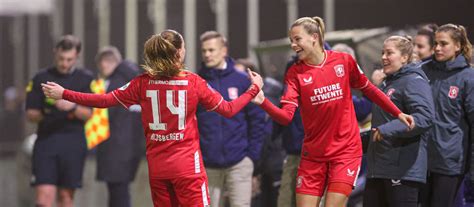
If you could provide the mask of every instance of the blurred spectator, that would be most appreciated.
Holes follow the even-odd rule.
[[[415,45],[413,50],[414,54],[414,61],[417,61],[426,62],[429,60],[431,60],[434,53],[434,43],[435,33],[438,27],[436,24],[429,24],[423,26],[418,30],[414,40],[414,45]]]
[[[88,72],[75,66],[81,50],[81,43],[79,39],[71,35],[66,35],[57,43],[54,49],[55,65],[42,70],[36,74],[27,87],[26,114],[28,119],[32,122],[38,123],[37,136],[33,151],[31,184],[36,188],[36,206],[51,207],[56,200],[56,193],[58,193],[58,206],[72,206],[75,189],[82,187],[82,176],[87,150],[84,128],[84,123],[92,114],[91,108],[82,106],[65,100],[55,100],[46,98],[42,91],[41,83],[53,81],[73,90],[90,93],[90,84],[93,78]]]
[[[337,43],[339,44],[335,44],[332,48],[332,50],[342,52],[348,53],[350,55],[355,59],[356,59],[356,57],[354,49],[348,45],[343,43]]]
[[[144,152],[144,140],[139,111],[130,111],[121,106],[116,106],[105,109],[94,109],[94,114],[92,120],[96,114],[96,110],[107,110],[109,131],[110,136],[97,146],[97,180],[106,182],[109,194],[108,203],[108,207],[131,207],[131,199],[129,185],[134,180],[139,164],[140,160]],[[92,86],[100,91],[108,93],[125,85],[140,73],[137,65],[131,62],[122,59],[121,55],[117,48],[112,46],[106,46],[99,51],[96,57],[96,61],[99,72],[98,79],[94,80]],[[136,106],[140,109],[140,106]]]
[[[372,74],[371,77],[371,81],[374,85],[378,86],[383,82],[386,77],[386,76],[382,69],[375,69]]]
[[[24,98],[23,91],[18,89],[14,86],[10,86],[4,91],[3,96],[3,106],[0,115],[0,127],[2,134],[0,137],[0,146],[1,144],[0,152],[9,154],[13,155],[16,151],[24,136],[24,129],[23,102]]]

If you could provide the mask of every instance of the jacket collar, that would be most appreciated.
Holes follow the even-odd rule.
[[[434,59],[433,59],[432,63],[436,69],[450,71],[461,69],[468,67],[469,67],[469,65],[466,59],[463,55],[460,54],[452,61],[439,62]]]
[[[234,64],[235,64],[233,59],[229,57],[227,57],[225,58],[226,64],[226,68],[224,69],[220,69],[205,67],[207,66],[203,63],[201,64],[201,68],[198,73],[198,74],[206,79],[214,79],[219,77],[226,76],[229,74],[233,73],[235,71]]]

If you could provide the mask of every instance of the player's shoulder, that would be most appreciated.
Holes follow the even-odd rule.
[[[347,53],[339,51],[330,50],[326,50],[327,58],[329,60],[335,60],[342,59],[346,60],[353,59],[351,55]]]

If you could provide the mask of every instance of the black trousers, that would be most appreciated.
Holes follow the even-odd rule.
[[[107,186],[109,193],[108,207],[131,207],[131,198],[129,190],[129,183],[127,182],[120,182],[116,183],[112,182],[107,182]]]
[[[418,203],[418,197],[421,186],[422,188],[422,183],[410,181],[385,179],[372,178],[367,180],[365,187],[363,202],[363,206],[366,207],[417,207]]]
[[[435,173],[430,173],[428,176],[427,183],[422,188],[421,195],[420,193],[421,199],[422,207],[449,207],[454,206],[454,201],[456,197],[459,188],[464,176],[462,175],[446,175]]]

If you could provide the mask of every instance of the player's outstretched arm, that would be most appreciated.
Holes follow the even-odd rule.
[[[56,100],[63,99],[82,105],[92,107],[101,108],[105,108],[117,105],[119,102],[114,98],[113,93],[101,94],[97,94],[83,93],[65,89],[60,85],[54,82],[48,82],[46,83],[42,83],[42,90],[46,97],[51,98]]]

